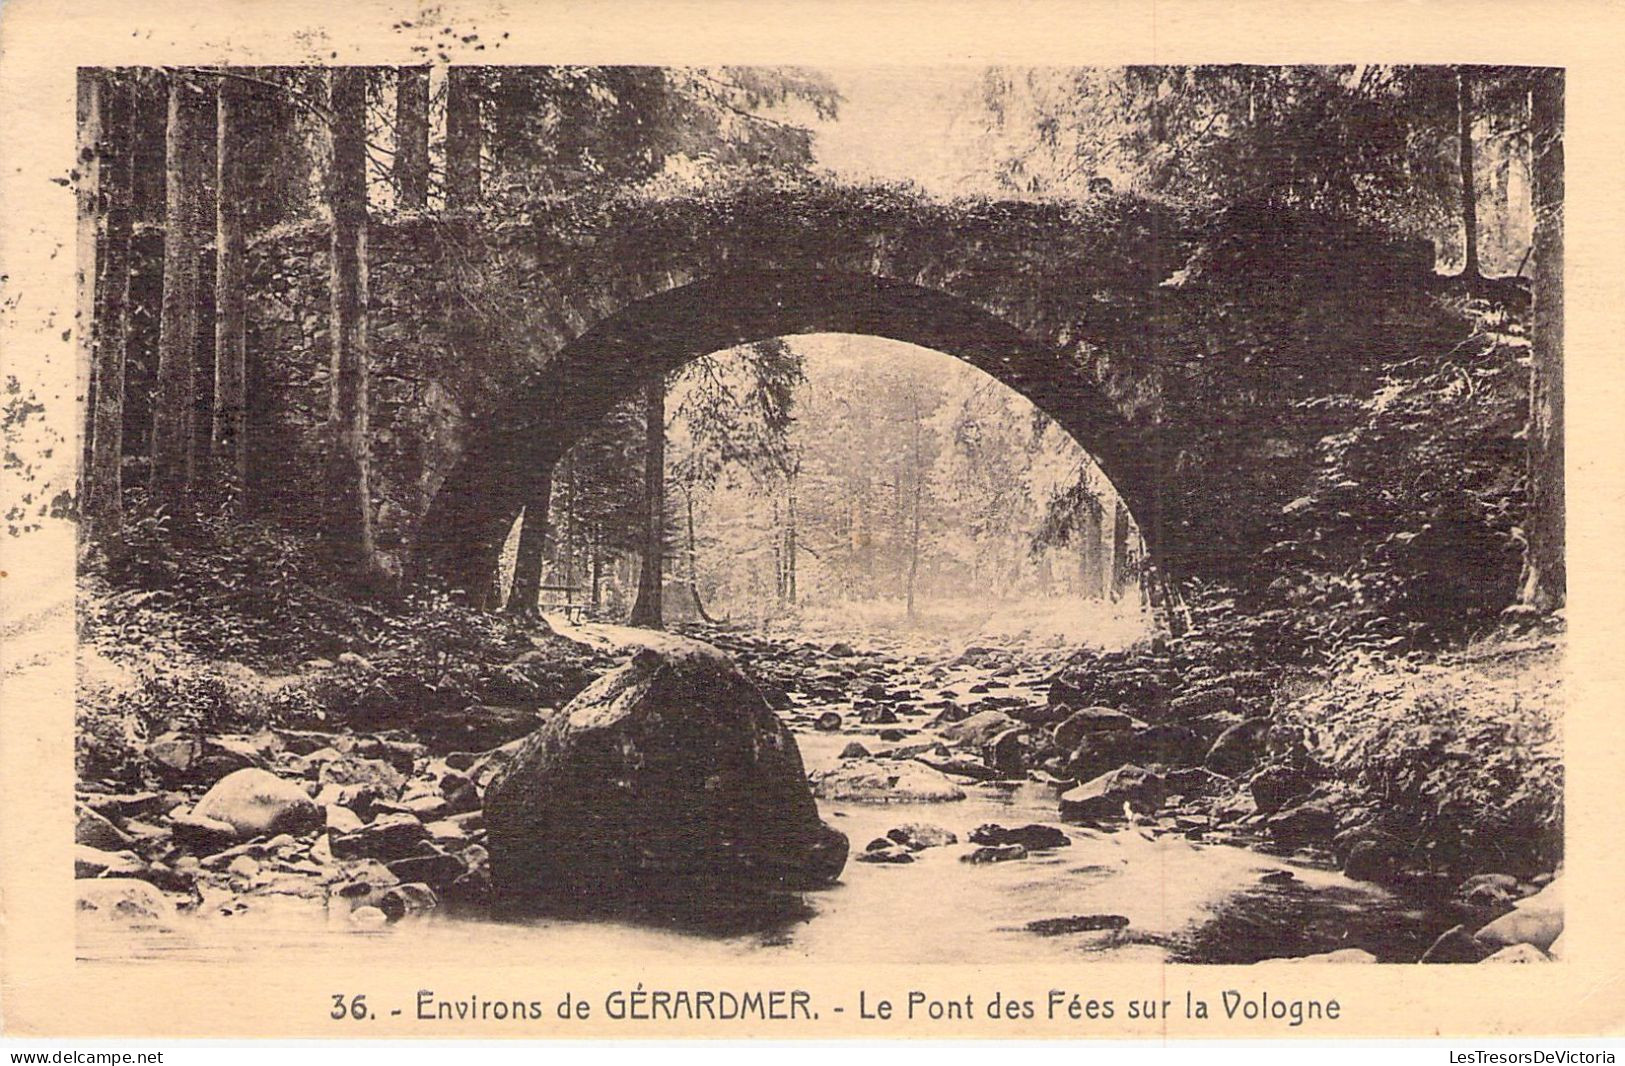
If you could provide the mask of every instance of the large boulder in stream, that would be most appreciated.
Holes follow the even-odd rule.
[[[628,664],[603,676],[546,720],[491,783],[483,799],[492,884],[499,901],[512,905],[617,908],[704,905],[706,901],[817,887],[838,878],[847,858],[847,839],[820,821],[797,745],[756,688],[726,656],[708,645],[676,637],[639,651]]]

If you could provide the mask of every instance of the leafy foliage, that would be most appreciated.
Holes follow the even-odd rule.
[[[1317,740],[1316,750],[1345,784],[1353,802],[1368,807],[1377,824],[1422,847],[1434,863],[1460,873],[1492,871],[1530,873],[1549,868],[1562,857],[1563,769],[1559,724],[1562,705],[1555,688],[1561,657],[1551,640],[1496,636],[1429,662],[1404,661],[1362,652],[1347,656],[1328,685],[1287,712]]]
[[[1530,68],[1355,65],[1309,66],[1196,65],[1107,68],[991,68],[984,76],[977,101],[983,133],[982,150],[992,155],[1003,186],[1020,195],[1087,195],[1101,181],[1193,205],[1219,206],[1249,202],[1328,213],[1430,237],[1448,260],[1459,257],[1461,240],[1457,70],[1468,75],[1478,155],[1475,186],[1499,195],[1481,198],[1491,260],[1507,272],[1516,269],[1530,239],[1526,181],[1511,189],[1509,174],[1527,179],[1527,89],[1536,72]]]
[[[1310,493],[1286,506],[1262,561],[1278,574],[1268,585],[1287,603],[1310,614],[1321,633],[1311,644],[1323,648],[1342,646],[1390,647],[1449,644],[1493,625],[1500,611],[1514,600],[1520,564],[1521,524],[1526,503],[1521,436],[1527,410],[1528,344],[1522,324],[1500,309],[1476,302],[1461,309],[1475,324],[1474,332],[1451,349],[1421,353],[1387,367],[1381,385],[1357,405],[1353,425],[1320,441],[1319,472]]]

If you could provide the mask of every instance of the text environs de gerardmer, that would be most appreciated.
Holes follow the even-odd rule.
[[[640,984],[631,988],[615,989],[605,994],[600,1006],[603,1016],[615,1021],[791,1021],[816,1019],[809,991],[797,989],[743,990],[713,989],[646,989]],[[565,1007],[572,997],[550,1011],[547,999],[519,997],[494,998],[476,995],[448,998],[429,990],[418,991],[416,1017],[422,1021],[538,1021],[556,1014],[562,1019],[591,1017],[588,1012]]]

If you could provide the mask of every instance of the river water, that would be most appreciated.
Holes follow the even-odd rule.
[[[492,965],[592,963],[609,958],[688,962],[998,963],[1087,959],[1240,963],[1358,947],[1385,961],[1414,961],[1445,923],[1376,886],[1349,881],[1336,872],[1232,846],[1198,843],[1172,833],[1154,838],[1137,826],[1108,831],[1066,825],[1072,845],[991,865],[962,862],[971,829],[991,821],[1010,827],[1036,822],[1059,825],[1055,791],[1034,783],[1010,789],[968,784],[966,800],[943,803],[866,804],[820,801],[824,818],[849,836],[855,857],[868,841],[903,823],[920,822],[951,830],[962,843],[920,851],[910,865],[849,862],[838,884],[803,896],[802,905],[777,918],[722,932],[677,928],[666,922],[556,919],[494,920],[441,914],[365,930],[310,900],[268,896],[234,917],[180,917],[165,931],[136,932],[85,923],[78,952],[85,959],[181,959],[240,962],[271,946],[318,967],[323,956],[388,967],[439,959],[476,959]],[[808,770],[827,769],[854,734],[805,732],[797,735]],[[1029,923],[1092,916],[1120,916],[1124,928],[1045,935],[1028,929]]]

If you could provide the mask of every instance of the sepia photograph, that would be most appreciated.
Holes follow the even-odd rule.
[[[314,971],[344,961],[656,957],[684,963],[951,964],[1558,963],[1565,958],[1564,70],[1484,64],[740,66],[502,65],[501,33],[402,22],[415,64],[82,66],[77,71],[79,458],[73,777],[75,956],[86,963],[238,962],[276,950]]]

